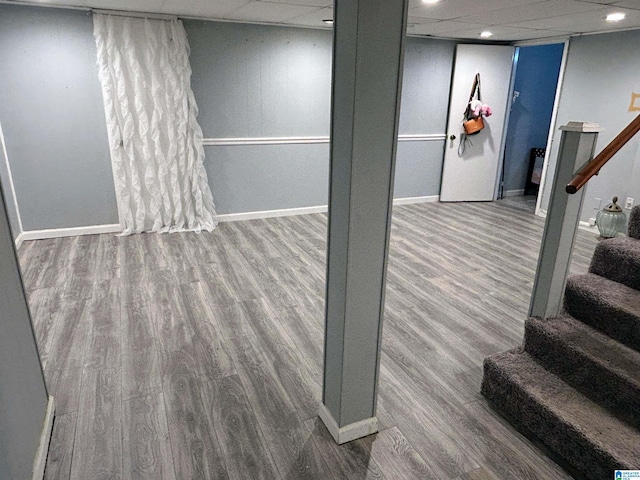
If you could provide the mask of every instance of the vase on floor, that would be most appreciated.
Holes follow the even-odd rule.
[[[596,225],[600,233],[600,236],[604,238],[611,238],[616,237],[620,233],[624,232],[626,223],[626,216],[621,207],[617,204],[618,198],[614,196],[611,203],[606,206],[603,210],[599,211],[596,217]]]

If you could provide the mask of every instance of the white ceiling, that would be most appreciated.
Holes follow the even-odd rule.
[[[420,0],[410,0],[408,27],[408,34],[413,35],[465,39],[478,39],[482,30],[490,30],[494,35],[488,40],[501,41],[516,41],[563,36],[574,34],[622,30],[640,28],[640,0],[440,0],[437,4],[427,5]],[[332,17],[333,0],[280,0],[276,1],[254,0],[15,0],[8,3],[37,3],[41,4],[170,14],[180,16],[245,22],[279,24],[323,28],[331,28],[321,21]],[[605,22],[605,16],[613,12],[624,12],[627,18],[617,23]]]

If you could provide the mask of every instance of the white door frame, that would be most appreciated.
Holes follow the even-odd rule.
[[[519,56],[519,46],[515,46],[512,63],[511,78],[510,78],[507,110],[505,114],[505,122],[503,130],[503,134],[501,140],[501,150],[498,159],[498,168],[495,185],[493,201],[497,200],[502,186],[506,144],[511,112],[513,105],[513,95],[515,88],[515,83],[517,67]]]
[[[554,134],[557,128],[557,117],[565,75],[570,42],[570,38],[566,37],[562,40],[564,47],[557,84],[552,114],[550,126],[547,141],[540,184],[536,201],[535,211],[535,215],[542,217],[546,217],[546,211],[541,209],[542,200],[545,184],[547,179],[549,163]],[[556,43],[562,43],[558,40],[547,43],[537,43],[528,45],[540,45]]]

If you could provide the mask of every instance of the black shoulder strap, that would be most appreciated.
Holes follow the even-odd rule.
[[[472,100],[475,95],[475,92],[478,87],[479,79],[479,74],[476,74],[473,83],[469,98],[469,102]]]
[[[476,90],[478,90],[478,98],[480,101],[480,75],[481,74],[477,73],[474,79],[474,80],[469,98],[466,109],[465,110],[465,114],[466,114],[470,107],[469,105],[471,101],[472,101],[475,95]]]

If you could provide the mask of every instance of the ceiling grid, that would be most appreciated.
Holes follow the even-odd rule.
[[[441,0],[435,3],[426,4],[421,0],[410,0],[407,34],[414,36],[431,36],[456,39],[480,39],[480,33],[488,30],[492,32],[489,41],[511,41],[534,40],[564,36],[640,28],[640,0]],[[166,14],[203,19],[309,27],[331,29],[324,21],[333,18],[333,0],[188,0],[6,0],[2,3],[38,4]],[[618,23],[606,22],[606,15],[614,13],[625,13],[625,18]]]

